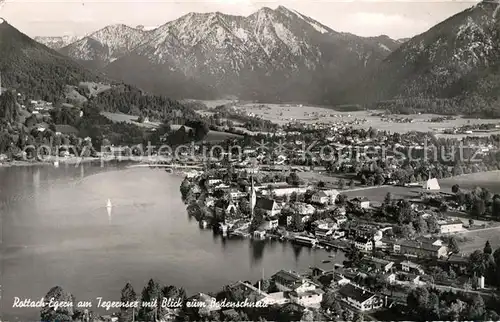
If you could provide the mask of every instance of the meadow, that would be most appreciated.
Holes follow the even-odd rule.
[[[119,113],[103,112],[101,112],[101,116],[102,115],[114,122],[124,122],[134,124],[140,127],[152,128],[156,128],[159,127],[160,123],[158,122],[145,122],[143,123],[137,122],[138,118],[138,116]]]
[[[493,249],[496,249],[500,247],[500,226],[496,226],[477,230],[472,230],[457,234],[457,239],[461,253],[469,254],[477,250],[482,250],[486,242],[489,241]]]
[[[239,138],[243,137],[240,135],[231,133],[218,131],[210,130],[207,135],[203,138],[203,141],[208,142],[212,142],[212,143],[224,141],[228,139]]]
[[[297,121],[312,124],[320,122],[323,123],[335,123],[345,121],[352,122],[358,120],[367,120],[352,126],[360,128],[368,128],[372,127],[381,130],[403,133],[413,131],[435,132],[438,136],[459,138],[463,135],[444,134],[440,133],[446,128],[458,127],[469,124],[487,124],[485,123],[499,124],[500,120],[482,119],[467,119],[458,117],[454,120],[449,120],[441,122],[427,122],[434,117],[438,117],[440,115],[430,114],[396,115],[400,118],[409,118],[415,120],[411,123],[383,122],[379,116],[372,116],[373,113],[379,113],[384,112],[375,110],[369,111],[338,111],[330,108],[306,105],[288,104],[270,104],[248,103],[235,103],[235,108],[246,113],[271,121],[277,124],[284,124]],[[214,101],[202,101],[209,109],[219,105],[231,103],[231,100],[218,100]],[[473,135],[482,136],[488,136],[494,133],[500,133],[500,130],[492,133],[478,133]],[[210,112],[205,111],[199,113],[205,113],[210,114]]]

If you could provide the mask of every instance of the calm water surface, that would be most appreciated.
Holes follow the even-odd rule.
[[[24,167],[0,168],[1,236],[0,270],[2,293],[0,312],[5,320],[38,319],[39,309],[12,308],[14,297],[40,299],[52,286],[59,285],[74,295],[77,300],[94,300],[100,296],[108,300],[119,300],[121,288],[129,281],[139,293],[150,278],[157,278],[160,282],[185,287],[188,293],[216,291],[225,285],[238,280],[256,281],[263,273],[268,276],[282,268],[303,271],[329,257],[325,251],[302,248],[279,242],[252,242],[248,240],[225,240],[208,230],[200,230],[195,219],[189,219],[180,197],[179,186],[182,178],[160,170],[144,169],[126,169],[119,165],[108,165],[104,168],[88,165],[79,167],[62,165],[59,169],[52,167]],[[106,207],[108,197],[114,206],[109,217]],[[342,262],[344,256],[339,252],[334,262]]]

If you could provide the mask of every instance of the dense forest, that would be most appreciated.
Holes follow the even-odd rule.
[[[5,154],[10,158],[20,157],[22,151],[26,146],[33,145],[57,146],[68,144],[77,146],[77,152],[81,153],[85,146],[90,146],[88,150],[90,154],[100,150],[103,144],[125,145],[136,144],[167,144],[176,145],[203,139],[209,130],[208,124],[194,111],[195,103],[183,103],[159,96],[147,95],[132,87],[122,85],[101,93],[91,98],[80,106],[55,103],[48,115],[35,114],[30,106],[22,107],[20,98],[15,91],[6,91],[0,97],[0,154]],[[133,107],[127,112],[139,112],[138,115],[150,117],[162,122],[162,126],[154,130],[124,122],[114,122],[102,115],[101,111],[123,111],[124,105]],[[69,126],[70,133],[57,134],[57,126]],[[176,130],[172,130],[173,124],[186,124]],[[84,142],[83,138],[91,138]]]
[[[180,119],[200,119],[199,115],[195,113],[191,103],[184,103],[162,96],[148,94],[132,86],[123,84],[115,87],[109,90],[105,91],[90,99],[87,105],[102,111],[121,113],[135,115],[140,115],[147,117],[151,120]]]
[[[41,99],[55,103],[61,101],[64,97],[64,92],[66,85],[78,85],[79,81],[102,80],[106,79],[101,75],[89,71],[70,59],[36,42],[7,23],[2,23],[0,27],[0,70],[2,78],[2,87],[14,88],[32,98],[33,99]]]

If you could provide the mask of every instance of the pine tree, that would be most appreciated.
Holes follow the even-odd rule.
[[[121,302],[124,303],[129,303],[137,301],[137,296],[135,291],[130,283],[127,283],[121,292]],[[120,310],[120,316],[119,321],[122,322],[130,322],[135,320],[135,315],[137,312],[137,308],[135,307],[122,307]]]
[[[489,255],[492,254],[493,251],[489,241],[489,239],[486,243],[483,251],[484,253]]]
[[[142,292],[141,303],[141,307],[139,311],[138,319],[141,321],[150,322],[155,322],[158,318],[158,310],[161,304],[160,302],[161,298],[161,291],[159,283],[150,278],[148,284],[144,288]]]
[[[55,286],[49,290],[45,297],[46,303],[41,310],[41,320],[48,322],[62,322],[73,321],[73,317],[74,313],[73,308],[75,304],[74,298],[71,294],[66,292],[59,286]],[[73,305],[69,307],[58,307],[56,311],[54,307],[49,307],[49,301],[53,298],[53,302],[68,303],[73,303]]]

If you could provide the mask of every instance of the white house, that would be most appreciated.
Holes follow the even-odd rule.
[[[373,293],[358,286],[349,283],[341,288],[339,291],[342,300],[362,312],[366,312],[380,308],[383,306],[383,302],[382,298],[378,297]]]
[[[283,187],[278,187],[271,189],[267,189],[263,191],[263,194],[271,194],[271,193],[279,197],[288,196],[292,195],[293,193],[300,194],[306,193],[309,188],[310,187],[299,187],[291,186],[285,187],[287,186],[281,186]]]
[[[363,209],[368,209],[370,206],[370,201],[365,197],[361,197],[363,198],[355,198],[351,200],[351,203],[356,204],[357,204]]]
[[[290,271],[281,270],[271,277],[272,278],[278,290],[284,292],[294,291],[300,293],[317,289],[317,285],[307,279],[294,272]]]
[[[422,269],[420,265],[417,264],[410,261],[404,261],[400,263],[401,267],[402,270],[406,272],[418,273],[419,274],[424,274],[424,270]]]
[[[437,221],[440,228],[440,233],[444,234],[447,233],[452,233],[459,232],[464,230],[462,221],[458,219],[454,219],[456,220],[444,221],[446,220],[441,221]]]
[[[348,221],[347,217],[344,215],[338,215],[340,216],[335,216],[334,219],[336,221],[337,225],[340,225]]]
[[[211,187],[217,184],[222,183],[222,179],[216,178],[208,178],[206,182],[209,187]]]
[[[356,248],[363,251],[370,251],[373,249],[373,245],[372,240],[363,237],[359,237],[357,238],[356,238],[354,243],[355,247]]]
[[[254,230],[253,237],[256,239],[264,239],[266,235],[266,231],[264,230],[256,230],[255,232]]]
[[[312,202],[325,205],[329,203],[332,204],[334,203],[339,193],[337,190],[333,189],[334,190],[325,190],[319,191],[314,194],[311,199]]]
[[[432,179],[427,180],[425,184],[423,185],[423,189],[428,190],[440,190],[440,186],[437,179],[436,178],[432,178]]]
[[[294,291],[289,293],[289,295],[291,302],[296,303],[305,307],[312,307],[319,308],[323,298],[324,291],[320,289],[313,289],[315,290],[310,290],[302,292],[300,292]]]

